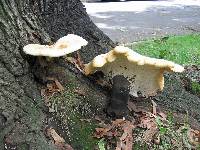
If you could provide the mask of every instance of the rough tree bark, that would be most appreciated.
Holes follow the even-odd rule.
[[[41,98],[38,84],[35,80],[32,69],[36,62],[35,58],[27,56],[22,52],[23,46],[29,43],[37,43],[46,44],[54,42],[59,38],[70,33],[78,34],[88,40],[89,42],[88,46],[83,49],[81,53],[82,58],[86,62],[98,54],[104,52],[109,47],[114,45],[111,40],[98,29],[92,22],[85,11],[84,7],[79,0],[61,0],[57,1],[53,0],[0,0],[0,149],[9,148],[46,150],[55,149],[55,147],[48,141],[43,132],[45,120],[46,111]]]
[[[104,53],[115,44],[95,26],[90,19],[85,11],[83,4],[78,0],[4,0],[0,0],[0,149],[8,148],[44,150],[57,149],[45,135],[45,127],[50,121],[48,112],[40,95],[41,83],[36,81],[42,81],[47,76],[54,76],[59,79],[66,88],[65,93],[52,101],[57,103],[56,107],[63,108],[63,104],[68,112],[58,112],[59,116],[55,113],[59,122],[64,125],[67,125],[65,118],[69,117],[69,114],[73,116],[71,119],[75,122],[72,126],[76,123],[74,116],[79,117],[84,114],[91,116],[95,113],[101,113],[106,101],[106,94],[99,92],[99,88],[93,84],[85,77],[63,59],[56,59],[45,68],[39,66],[35,57],[31,57],[26,55],[22,52],[23,46],[29,43],[36,43],[47,44],[52,43],[61,37],[69,33],[73,33],[81,36],[87,40],[89,44],[81,50],[81,57],[85,63],[98,54]],[[180,103],[184,107],[185,94],[181,91],[182,99],[176,99],[177,105],[175,103],[174,96],[170,97],[170,92],[167,91],[171,85],[170,83],[163,95],[157,97],[158,102],[163,103],[163,97],[167,96],[171,98],[169,103],[165,100],[165,104],[169,106],[177,106],[178,110],[183,108],[178,107]],[[188,110],[193,109],[197,119],[200,118],[198,107],[200,102],[198,98],[194,97],[194,104],[190,106],[190,102],[187,106]],[[68,136],[67,127],[60,129],[62,136]],[[80,141],[79,144],[75,149],[82,149]],[[78,88],[79,94],[72,92]],[[83,93],[81,94],[81,89]]]

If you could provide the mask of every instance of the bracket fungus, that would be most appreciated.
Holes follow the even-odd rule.
[[[161,59],[152,58],[141,55],[126,47],[122,46],[117,46],[112,50],[105,54],[102,54],[95,57],[90,63],[86,64],[85,65],[85,74],[87,75],[92,74],[97,71],[102,71],[104,74],[107,80],[109,80],[118,75],[123,75],[130,83],[130,87],[129,85],[130,92],[129,94],[136,97],[141,96],[147,97],[156,95],[157,92],[162,90],[164,86],[164,79],[163,74],[165,71],[172,72],[180,72],[184,71],[184,67],[173,62]]]
[[[23,49],[25,53],[31,55],[36,56],[40,56],[57,57],[63,56],[65,55],[73,52],[78,50],[79,49],[83,46],[87,45],[88,42],[84,39],[81,37],[77,35],[72,34],[68,34],[68,35],[61,38],[54,44],[49,46],[49,45],[31,44],[26,45]]]

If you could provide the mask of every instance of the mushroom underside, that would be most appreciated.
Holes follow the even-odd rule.
[[[147,65],[138,65],[135,63],[131,63],[126,59],[125,59],[122,57],[118,58],[114,62],[106,63],[103,67],[99,68],[96,68],[96,70],[101,71],[106,75],[107,76],[105,76],[108,81],[114,77],[118,75],[123,75],[130,83],[130,95],[137,97],[140,96],[152,96],[156,94],[157,92],[158,91],[163,89],[164,84],[163,69],[158,68],[153,66]],[[118,82],[120,83],[121,81],[119,80]]]

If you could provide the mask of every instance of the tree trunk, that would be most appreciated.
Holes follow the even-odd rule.
[[[53,0],[21,0],[17,1],[9,0],[0,0],[0,105],[0,149],[8,148],[45,150],[56,149],[45,136],[44,131],[46,112],[47,112],[40,94],[39,84],[35,80],[35,75],[39,72],[43,72],[37,62],[36,58],[25,55],[22,50],[25,45],[29,43],[35,43],[48,44],[54,42],[59,38],[70,33],[78,34],[90,42],[81,52],[81,55],[84,61],[86,62],[92,59],[95,55],[106,52],[108,48],[114,45],[111,40],[98,29],[92,22],[85,11],[84,7],[79,0],[61,0],[57,1]],[[64,78],[71,75],[75,79],[78,75],[66,69],[67,65],[57,60],[57,64],[53,63],[50,71],[53,75],[53,69],[57,68],[62,70],[66,70],[62,77]],[[82,85],[95,93],[95,88],[89,87],[89,82]],[[105,98],[105,95],[99,94],[98,97],[97,90],[95,99]],[[77,84],[84,82],[76,79]],[[58,64],[62,64],[61,68]],[[99,101],[103,103],[103,99]]]
[[[107,99],[107,93],[102,91],[100,87],[80,73],[75,67],[63,58],[55,59],[44,66],[39,64],[37,58],[26,55],[22,51],[24,46],[29,43],[51,44],[61,37],[70,33],[73,33],[82,36],[90,43],[80,51],[82,60],[86,63],[99,54],[104,53],[114,46],[114,43],[94,25],[88,16],[82,3],[78,0],[0,0],[0,105],[0,149],[22,149],[49,150],[57,148],[46,135],[46,128],[51,127],[56,128],[58,133],[64,138],[66,142],[73,145],[74,149],[92,149],[92,143],[82,131],[82,126],[88,129],[89,124],[81,124],[80,118],[88,117],[92,118],[97,114],[101,114],[106,103]],[[163,94],[155,98],[158,102],[163,103],[178,110],[185,108],[193,113],[193,116],[200,120],[199,109],[200,100],[196,97],[192,98],[193,105],[189,104],[190,95],[186,98],[187,93],[178,89],[173,92],[178,92],[182,95],[181,99],[170,95],[173,90],[171,84],[167,84],[166,89]],[[47,77],[53,77],[59,80],[65,88],[64,92],[48,99],[49,109],[44,104],[44,99],[42,99],[40,91],[47,84]],[[167,96],[167,100],[162,100]],[[53,113],[48,113],[50,109]],[[180,109],[179,104],[182,106]]]

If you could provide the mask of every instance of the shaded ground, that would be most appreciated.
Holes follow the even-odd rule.
[[[46,123],[47,125],[44,131],[55,146],[59,149],[69,147],[70,144],[75,150],[89,149],[87,150],[98,149],[101,147],[107,147],[108,150],[112,149],[125,147],[129,149],[132,147],[135,149],[178,149],[195,149],[199,146],[200,140],[200,109],[200,68],[194,65],[189,66],[185,66],[185,72],[181,73],[165,74],[165,86],[163,91],[154,97],[146,98],[137,98],[131,97],[130,101],[128,105],[130,111],[128,116],[123,120],[113,120],[105,113],[104,109],[110,98],[109,89],[101,86],[97,83],[103,83],[98,80],[95,80],[94,76],[87,77],[80,73],[78,69],[71,66],[75,65],[78,66],[77,62],[67,58],[60,64],[49,67],[50,72],[54,72],[56,74],[52,74],[55,78],[44,87],[42,89],[42,94],[44,98],[45,104],[50,112]],[[180,48],[178,42],[185,43],[180,47],[188,52],[193,48],[198,48],[199,44],[195,42],[198,35],[183,36],[185,37],[180,36],[164,38],[150,41],[148,45],[158,44],[158,47],[166,46],[168,51]],[[169,49],[168,44],[166,44],[171,41],[175,42],[173,46]],[[179,57],[185,59],[185,53],[180,53]],[[65,69],[62,74],[58,71],[65,68],[71,68],[72,70]],[[187,62],[194,58],[189,56],[188,60],[184,60]],[[191,39],[189,44],[183,40],[186,40]],[[145,46],[145,42],[140,42],[141,45]],[[183,62],[179,59],[177,59],[177,63]],[[153,57],[157,57],[160,58],[159,54]],[[199,53],[194,51],[194,55]],[[170,57],[166,54],[166,59]],[[192,62],[198,64],[198,61]],[[165,56],[165,52],[161,57]],[[170,54],[168,55],[174,55],[174,53]]]
[[[118,138],[130,140],[127,142],[129,146],[135,142],[134,146],[147,149],[152,146],[154,147],[161,148],[183,146],[187,146],[184,148],[188,149],[193,145],[194,147],[198,146],[198,140],[200,140],[200,127],[199,123],[200,119],[200,111],[199,113],[200,99],[197,93],[195,94],[188,90],[184,81],[186,76],[189,81],[194,80],[198,80],[199,69],[195,67],[193,68],[188,68],[184,74],[180,74],[166,75],[166,81],[164,91],[155,97],[147,99],[136,98],[131,98],[129,105],[130,115],[122,124],[120,120],[115,120],[114,126],[111,120],[113,120],[106,115],[103,110],[109,98],[105,90],[100,97],[89,87],[90,81],[87,82],[79,80],[73,73],[66,70],[65,74],[68,76],[68,83],[64,85],[64,90],[59,93],[59,86],[53,86],[54,82],[48,85],[47,84],[46,92],[52,94],[52,90],[54,94],[44,101],[49,110],[51,115],[49,117],[47,124],[47,130],[45,132],[52,129],[62,137],[64,142],[61,141],[64,145],[69,144],[76,150],[89,149],[98,149],[97,146],[101,139],[107,142],[109,148],[112,149],[121,146],[116,144],[121,141]],[[196,145],[190,141],[181,141],[185,138],[188,140],[188,136],[184,137],[190,130],[188,122],[197,134],[197,140]],[[156,120],[157,116],[165,120],[169,113],[173,114],[173,126],[169,126],[170,121],[159,124]],[[163,145],[163,141],[155,145],[155,136],[163,132],[167,134],[162,135],[168,145]],[[59,140],[54,135],[50,134],[49,138],[53,138],[54,143],[58,146]],[[155,112],[151,110],[156,107],[152,105],[151,99],[159,106],[156,106],[157,115],[153,115]],[[94,102],[90,100],[91,96],[98,100]],[[127,130],[127,128],[134,128],[133,134],[132,136],[132,131]],[[161,130],[160,127],[163,127],[166,132]],[[173,144],[173,138],[175,138],[174,145]],[[48,98],[44,94],[44,98]],[[122,144],[125,141],[121,140]]]
[[[188,1],[178,1],[148,1],[146,2],[138,1],[102,3],[84,3],[85,7],[93,22],[113,40],[118,41],[124,43],[143,40],[152,37],[156,37],[166,35],[176,35],[192,33],[200,32],[200,5],[199,1],[190,0]]]

